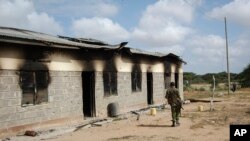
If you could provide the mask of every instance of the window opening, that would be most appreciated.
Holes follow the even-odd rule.
[[[40,104],[44,102],[48,102],[48,89],[47,91],[48,83],[48,78],[49,80],[48,72],[46,71],[21,71],[20,76],[20,80],[22,91],[22,106],[31,104],[33,105]]]
[[[131,74],[132,88],[132,92],[136,92],[141,91],[141,87],[142,73],[140,72],[132,72]]]
[[[117,94],[117,72],[103,72],[104,84],[104,96],[118,95]]]

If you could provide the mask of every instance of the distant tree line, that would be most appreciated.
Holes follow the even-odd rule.
[[[204,83],[208,83],[212,84],[213,82],[212,76],[214,75],[216,79],[216,84],[221,83],[227,83],[227,72],[212,73],[208,73],[203,75],[198,75],[192,72],[184,72],[183,81],[184,79],[184,85],[197,84]],[[250,63],[242,72],[238,74],[236,73],[230,73],[230,76],[231,82],[237,82],[243,87],[250,87]]]
[[[248,65],[242,72],[237,75],[237,78],[240,83],[242,86],[243,87],[250,87],[250,64],[248,64]]]

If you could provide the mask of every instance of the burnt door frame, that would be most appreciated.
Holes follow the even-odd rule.
[[[148,105],[152,105],[153,103],[153,76],[152,72],[147,72],[147,101]]]
[[[175,80],[175,88],[179,88],[179,83],[178,85],[179,81],[179,74],[177,73],[174,74]]]
[[[95,72],[89,71],[85,71],[83,72],[82,73],[82,88],[83,92],[82,96],[83,102],[83,111],[84,117],[95,117],[96,115],[95,98]]]

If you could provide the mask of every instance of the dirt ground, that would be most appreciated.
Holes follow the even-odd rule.
[[[214,111],[210,111],[210,103],[198,102],[194,102],[189,104],[185,104],[180,121],[181,125],[177,127],[171,127],[171,113],[169,108],[158,110],[156,116],[150,115],[150,110],[141,113],[139,120],[137,120],[137,116],[131,114],[124,119],[120,119],[104,124],[101,126],[92,126],[88,128],[82,128],[76,131],[63,134],[47,139],[41,139],[48,141],[119,141],[197,141],[212,141],[229,141],[229,124],[250,124],[250,89],[242,89],[233,94],[229,95],[224,92],[216,92],[215,96],[215,100],[221,100],[221,102],[215,102],[213,107]],[[210,92],[185,92],[186,99],[190,98],[209,99]],[[203,105],[204,111],[198,111],[198,106]]]
[[[227,95],[226,92],[217,92],[215,96],[215,100],[220,100],[223,102],[214,102],[214,109],[211,113],[210,108],[210,103],[198,102],[193,103],[184,105],[184,110],[182,111],[181,122],[181,126],[175,127],[170,127],[171,123],[171,116],[170,109],[159,110],[155,116],[149,115],[150,111],[146,111],[142,113],[139,120],[137,120],[137,116],[133,116],[123,120],[115,121],[105,124],[101,126],[97,126],[86,129],[82,129],[75,132],[71,133],[49,140],[50,141],[68,141],[72,140],[77,141],[147,141],[173,141],[177,140],[190,141],[200,140],[207,141],[211,140],[216,141],[224,141],[229,140],[229,124],[250,124],[250,89],[243,89],[231,95]],[[186,98],[207,98],[210,94],[206,92],[193,92],[189,93],[185,93]],[[205,108],[203,112],[198,111],[198,106],[201,105]]]

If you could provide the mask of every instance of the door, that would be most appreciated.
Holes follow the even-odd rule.
[[[95,76],[94,72],[82,72],[82,80],[83,96],[83,112],[85,117],[94,117],[96,116],[95,105]]]
[[[153,104],[153,76],[151,72],[148,72],[147,75],[147,101],[149,105]]]

